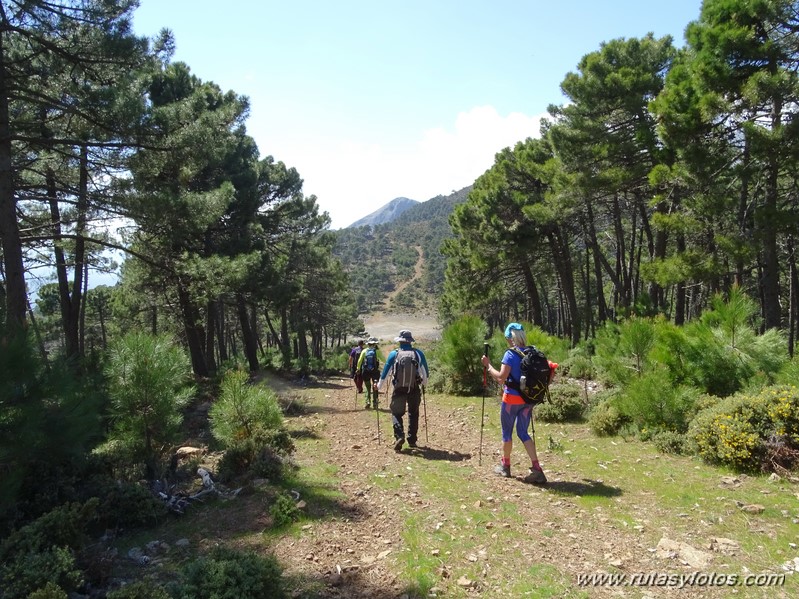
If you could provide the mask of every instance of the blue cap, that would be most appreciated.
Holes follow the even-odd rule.
[[[523,327],[521,324],[513,322],[508,325],[505,330],[504,334],[505,338],[512,338],[512,331],[515,330],[524,331]]]

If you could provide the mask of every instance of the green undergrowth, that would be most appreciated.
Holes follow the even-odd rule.
[[[551,484],[541,488],[485,476],[495,465],[500,445],[498,397],[486,397],[481,466],[475,441],[472,455],[445,446],[449,424],[465,422],[464,433],[478,439],[482,396],[465,398],[427,393],[430,444],[425,443],[424,419],[420,419],[420,443],[437,451],[426,456],[424,451],[376,457],[364,483],[403,499],[391,504],[402,537],[383,561],[409,599],[428,597],[592,597],[591,589],[576,587],[577,558],[563,560],[568,548],[601,543],[610,532],[635,541],[637,548],[649,554],[663,537],[686,542],[703,551],[714,537],[734,539],[741,548],[732,555],[716,554],[707,570],[735,574],[783,571],[779,567],[799,555],[794,545],[799,544],[799,485],[739,474],[702,463],[698,458],[660,453],[652,444],[633,438],[593,436],[587,423],[535,423],[539,457]],[[200,532],[215,542],[265,552],[278,544],[310,534],[308,524],[326,519],[349,518],[343,507],[347,498],[339,486],[347,472],[325,430],[332,411],[348,410],[353,426],[366,431],[362,451],[368,452],[375,441],[369,433],[376,415],[352,404],[333,405],[328,389],[305,389],[298,401],[303,408],[285,420],[296,446],[298,468],[278,485],[258,489],[233,501],[211,501],[162,527],[162,538],[170,542],[185,536],[195,541]],[[306,504],[301,512],[277,527],[251,517],[256,512],[268,514],[277,494],[297,492]],[[287,585],[297,597],[314,598],[327,592],[323,581],[292,572],[285,575]],[[799,576],[787,576],[784,588],[742,589],[740,597],[797,596]],[[512,467],[515,476],[526,471],[527,457],[518,441],[513,448]],[[388,449],[391,435],[389,412],[381,411],[381,443]],[[676,561],[660,561],[662,571],[683,571]],[[153,538],[152,533],[128,539],[128,544],[141,544]],[[625,596],[643,597],[649,589],[625,589]],[[598,559],[602,571],[617,572],[609,561]],[[518,507],[534,505],[533,516],[522,516]],[[755,515],[740,508],[757,504],[764,509]]]

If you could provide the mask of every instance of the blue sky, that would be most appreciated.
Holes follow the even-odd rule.
[[[330,213],[333,228],[345,227],[400,195],[421,201],[468,186],[493,164],[494,153],[527,137],[538,137],[539,121],[549,104],[564,103],[559,84],[585,54],[598,50],[602,42],[617,38],[670,35],[682,46],[685,25],[699,17],[702,1],[576,0],[559,2],[531,0],[407,0],[400,2],[352,0],[142,0],[134,15],[134,27],[139,35],[154,36],[163,26],[172,30],[176,40],[175,60],[186,62],[198,77],[249,98],[252,106],[247,128],[261,152],[296,168],[304,180],[304,194],[316,196],[321,209]]]

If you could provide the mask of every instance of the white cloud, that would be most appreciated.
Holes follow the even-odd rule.
[[[529,116],[517,112],[501,117],[492,106],[483,106],[459,113],[452,127],[440,127],[422,132],[416,142],[396,147],[386,142],[377,143],[354,140],[296,140],[292,148],[284,148],[276,158],[297,169],[304,180],[304,193],[316,195],[321,209],[330,213],[333,228],[344,227],[375,210],[396,197],[403,196],[420,201],[425,201],[440,194],[445,195],[469,185],[493,165],[495,153],[529,137],[538,137],[541,115]]]

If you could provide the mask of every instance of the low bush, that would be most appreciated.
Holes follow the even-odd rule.
[[[550,394],[550,400],[541,404],[535,408],[535,414],[537,419],[545,422],[577,422],[583,419],[584,402],[581,388],[577,385],[569,383],[563,383],[551,387]]]
[[[293,449],[293,441],[287,431],[282,430],[271,433],[263,432],[251,438],[242,439],[231,444],[225,451],[219,465],[219,477],[224,482],[229,482],[239,477],[250,476],[277,480],[283,476],[286,462],[285,458]]]
[[[182,571],[182,584],[178,595],[179,599],[260,599],[264,598],[283,599],[288,596],[283,584],[281,568],[273,556],[263,557],[251,552],[238,552],[218,546],[206,556],[200,557],[186,565]]]
[[[44,587],[33,592],[28,595],[27,599],[68,599],[68,594],[56,584],[49,582]]]
[[[270,507],[269,511],[273,521],[274,528],[280,528],[298,520],[300,516],[300,512],[296,505],[295,501],[288,495],[284,493],[280,493],[275,498],[274,502]]]
[[[629,418],[624,415],[615,404],[617,392],[613,391],[606,391],[601,394],[596,403],[589,416],[589,425],[593,432],[599,436],[612,436],[617,434],[621,431],[623,427],[629,424]]]
[[[654,429],[673,430],[681,432],[687,430],[688,422],[687,418],[700,392],[693,388],[672,384],[665,369],[652,369],[644,375],[631,379],[625,387],[620,391],[615,404],[623,416],[639,429],[647,428]]]
[[[754,395],[739,394],[727,398],[698,413],[692,422],[689,431],[688,438],[693,450],[710,463],[725,465],[740,471],[768,470],[776,464],[774,456],[781,456],[779,467],[790,469],[798,464],[791,458],[799,449],[799,393],[795,387],[781,385],[766,388]],[[783,462],[787,456],[788,464]]]
[[[653,433],[650,440],[658,450],[664,453],[681,455],[686,453],[686,435],[675,431],[661,430]]]
[[[191,368],[188,356],[170,337],[149,335],[141,332],[132,332],[119,339],[112,345],[106,367],[112,411],[111,428],[109,442],[116,443],[120,456],[132,462],[142,464],[148,481],[161,478],[166,467],[166,460],[179,433],[183,418],[181,410],[189,401],[195,391],[191,383]]]
[[[170,594],[157,582],[149,578],[146,578],[123,586],[118,589],[111,591],[106,595],[107,599],[171,599]]]
[[[9,535],[0,546],[0,584],[3,599],[25,598],[34,591],[54,592],[58,589],[74,592],[82,582],[82,571],[76,566],[75,555],[84,543],[87,524],[95,515],[98,501],[94,499],[83,504],[75,503],[65,505],[51,511]]]
[[[115,481],[108,479],[94,485],[92,492],[100,501],[97,511],[96,519],[102,528],[127,530],[155,525],[167,512],[165,504],[157,500],[149,490],[140,484],[121,481]]]
[[[480,361],[483,351],[483,343],[486,333],[486,325],[478,316],[467,315],[461,317],[445,327],[442,333],[442,338],[436,353],[444,377],[437,383],[443,386],[442,391],[458,395],[469,395],[479,392],[483,385],[483,368]]]

